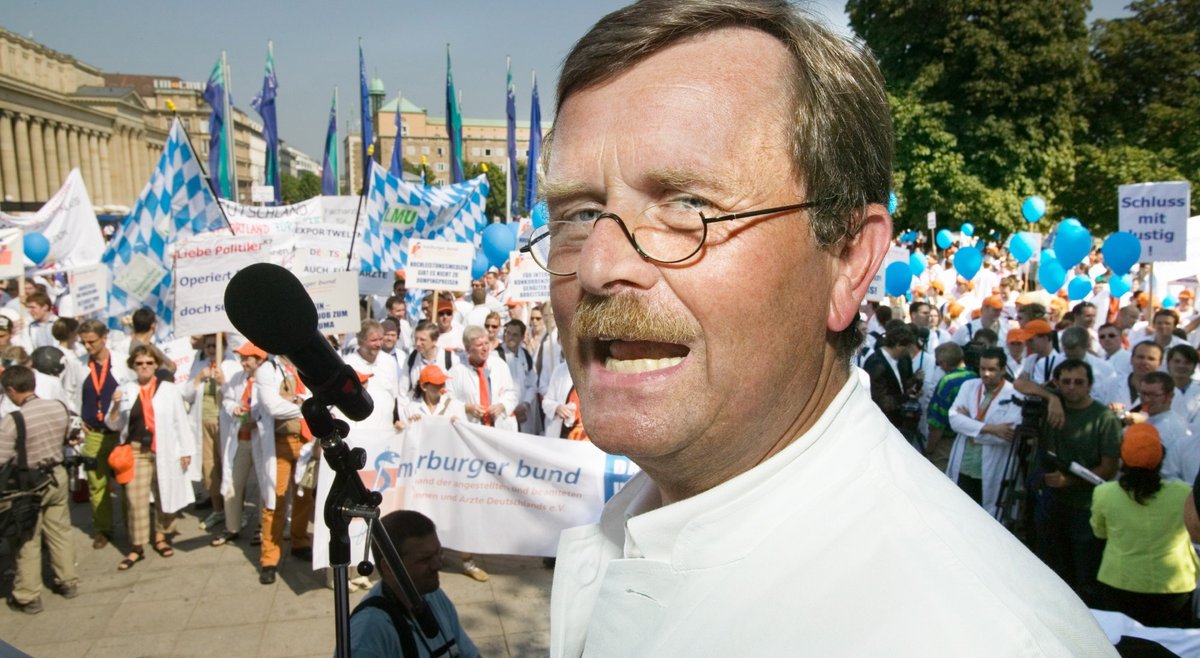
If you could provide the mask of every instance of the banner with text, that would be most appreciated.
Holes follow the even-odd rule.
[[[76,168],[71,170],[61,188],[32,216],[18,217],[0,214],[0,227],[12,226],[31,233],[42,233],[50,243],[50,250],[42,266],[64,269],[99,263],[105,248],[105,241],[80,171]]]
[[[406,288],[418,290],[435,290],[465,292],[470,290],[471,278],[471,267],[476,248],[470,243],[451,242],[437,240],[411,239],[407,245]]]
[[[509,277],[510,300],[521,302],[542,302],[548,300],[550,295],[550,273],[541,268],[529,255],[519,252],[511,252],[509,261],[512,265]]]
[[[428,515],[437,525],[441,542],[449,548],[478,553],[554,556],[561,530],[598,521],[603,504],[640,469],[625,457],[604,454],[589,442],[552,439],[430,417],[411,424],[404,433],[352,431],[347,443],[367,451],[367,465],[359,474],[368,490],[382,493],[381,515],[399,509],[413,509]],[[328,529],[318,512],[314,542],[314,569],[328,566]],[[323,460],[318,478],[317,509],[322,510],[334,475]],[[355,520],[350,527],[352,555],[362,555],[365,542],[365,523]]]
[[[348,271],[309,274],[299,277],[305,289],[312,299],[317,311],[318,321],[318,331],[323,334],[353,333],[359,331],[361,324],[359,320],[357,282],[357,273]]]
[[[65,315],[85,315],[105,311],[108,306],[108,285],[109,269],[103,265],[99,263],[92,265],[78,267],[68,272],[68,285],[73,306],[70,311],[59,309]]]
[[[1188,248],[1188,220],[1190,212],[1190,185],[1186,182],[1153,182],[1118,186],[1119,210],[1119,229],[1133,234],[1140,239],[1142,247],[1140,262],[1185,261],[1200,254],[1190,254]]]
[[[293,250],[293,240],[282,236],[266,235],[233,236],[212,234],[202,234],[179,242],[175,255],[175,332],[178,337],[235,330],[224,311],[224,293],[229,280],[244,267],[259,262],[268,262],[291,268],[290,260]]]

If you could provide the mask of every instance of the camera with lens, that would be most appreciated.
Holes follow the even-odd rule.
[[[1012,398],[1013,403],[1018,405],[1022,410],[1020,423],[1016,429],[1027,434],[1036,433],[1041,427],[1047,416],[1048,410],[1048,403],[1044,398],[1033,396],[1022,399],[1019,395]]]

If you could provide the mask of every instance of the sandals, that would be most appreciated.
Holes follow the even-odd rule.
[[[164,539],[155,542],[153,548],[162,558],[169,558],[174,555],[174,551],[169,541]]]
[[[226,531],[209,542],[211,547],[219,547],[229,543],[233,543],[240,537],[239,533]]]
[[[144,549],[139,549],[135,550],[131,550],[129,553],[137,556],[133,559],[127,557],[119,563],[117,569],[120,571],[126,571],[133,567],[136,563],[145,559],[145,554]]]

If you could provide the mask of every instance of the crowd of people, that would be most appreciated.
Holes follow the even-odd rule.
[[[1197,370],[1200,321],[1191,288],[1176,289],[1167,307],[1151,302],[1149,268],[1140,271],[1135,291],[1116,297],[1103,282],[1110,276],[1098,248],[1080,267],[1100,282],[1089,297],[1069,302],[1065,295],[1026,292],[1028,271],[991,244],[982,271],[969,282],[954,272],[950,253],[932,257],[907,298],[891,298],[872,305],[860,318],[860,328],[867,337],[855,360],[875,402],[912,445],[989,513],[1015,532],[1093,608],[1118,610],[1150,626],[1191,627],[1197,620],[1192,601],[1199,563],[1184,523],[1184,507],[1200,469],[1200,376]]]

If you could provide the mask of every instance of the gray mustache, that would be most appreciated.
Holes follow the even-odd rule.
[[[652,311],[642,298],[634,294],[628,293],[611,296],[585,294],[576,309],[572,324],[573,332],[578,338],[591,339],[617,338],[631,340],[680,344],[692,342],[700,336],[700,329],[695,323],[671,314]]]

